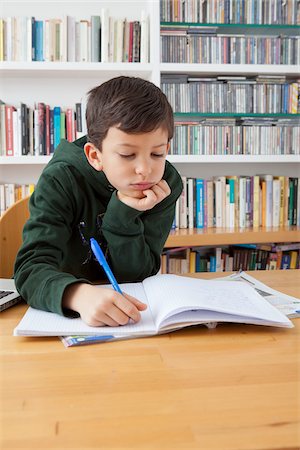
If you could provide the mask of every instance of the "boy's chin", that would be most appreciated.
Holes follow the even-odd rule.
[[[129,197],[135,198],[137,199],[141,199],[145,197],[143,191],[137,190],[132,190],[128,191],[121,191],[121,193]]]

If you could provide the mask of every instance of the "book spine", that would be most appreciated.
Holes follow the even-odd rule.
[[[281,196],[280,187],[280,180],[278,179],[274,179],[273,182],[273,200],[272,211],[273,209],[272,226],[275,227],[279,227],[280,221],[280,194]]]
[[[50,121],[49,119],[50,125],[50,154],[53,154],[54,150],[54,110],[52,109],[51,108],[49,113]]]
[[[13,146],[14,156],[19,156],[18,151],[18,116],[17,118],[18,113],[17,110],[13,110],[12,113],[12,122],[13,140]]]
[[[43,51],[43,29],[44,25],[42,20],[36,20],[35,23],[35,54],[36,56],[35,61],[42,61],[44,60]]]
[[[44,155],[46,154],[45,141],[45,104],[43,103],[38,103],[38,113],[39,133],[39,155]]]
[[[28,121],[29,147],[29,151],[30,155],[34,155],[34,112],[33,108],[28,108]]]
[[[5,108],[6,136],[6,156],[14,156],[14,150],[13,131],[13,112],[14,108],[10,105],[6,105]]]
[[[288,214],[288,224],[289,226],[293,225],[293,221],[294,205],[294,185],[293,178],[291,177],[289,177],[289,195]]]
[[[246,180],[244,177],[240,177],[239,182],[239,227],[241,228],[245,228],[246,224]]]
[[[187,206],[188,212],[187,210],[188,218],[188,227],[189,229],[193,229],[195,225],[195,209],[196,205],[195,198],[195,179],[193,178],[188,178],[187,181],[187,202],[188,202]]]
[[[230,179],[229,180],[229,223],[228,225],[230,229],[234,229],[235,225],[235,180],[236,179],[232,178]]]
[[[107,10],[103,8],[101,11],[101,62],[105,62],[105,63],[109,62],[108,54],[109,43],[108,39],[109,35],[109,19]]]
[[[66,129],[67,139],[70,143],[71,142],[74,140],[73,131],[73,112],[71,108],[68,108],[66,112]]]
[[[204,228],[204,180],[197,177],[196,182],[196,228],[200,228],[198,229]]]
[[[223,217],[223,201],[222,184],[221,180],[216,180],[215,183],[215,224],[216,228],[222,228],[223,224],[222,215]]]
[[[61,131],[60,132],[61,125],[61,121],[60,119],[61,111],[60,107],[55,107],[53,108],[54,132],[54,150],[56,149],[60,142],[61,136],[60,137]]]
[[[67,16],[67,61],[71,62],[75,62],[76,58],[75,57],[75,48],[76,44],[75,27],[75,18],[70,16]]]
[[[182,175],[183,188],[182,192],[179,198],[180,204],[180,208],[179,227],[182,228],[187,228],[187,177],[183,176]]]
[[[60,118],[60,139],[65,139],[66,137],[66,113],[63,111],[61,111]]]
[[[51,106],[47,105],[45,107],[45,151],[46,155],[50,155],[51,151],[50,150],[50,107]]]
[[[100,25],[100,16],[95,16],[95,15],[91,17],[91,61],[93,62],[97,62],[101,61],[100,54],[100,38],[101,40],[100,33],[101,28]]]

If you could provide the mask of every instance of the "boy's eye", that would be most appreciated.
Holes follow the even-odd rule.
[[[164,157],[164,153],[152,153],[152,156],[157,158],[161,158]]]
[[[133,158],[134,156],[134,154],[123,154],[119,153],[119,156],[122,158]]]

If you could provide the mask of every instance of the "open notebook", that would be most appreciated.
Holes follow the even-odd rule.
[[[85,324],[80,318],[72,319],[63,317],[53,313],[37,310],[30,307],[14,331],[14,335],[31,336],[39,336],[94,335],[106,337],[127,337],[152,335],[173,330],[195,324],[203,324],[210,325],[220,322],[231,322],[282,327],[293,327],[292,322],[284,315],[271,305],[250,286],[241,282],[205,280],[168,274],[152,276],[146,279],[141,283],[120,284],[122,290],[146,303],[148,307],[146,311],[142,312],[142,318],[140,322],[118,327],[91,327]]]

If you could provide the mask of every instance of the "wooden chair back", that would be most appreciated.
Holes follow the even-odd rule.
[[[9,208],[4,213],[0,218],[0,278],[10,278],[13,276],[15,259],[18,251],[22,243],[22,233],[25,223],[29,217],[29,200],[30,196],[18,201]]]

